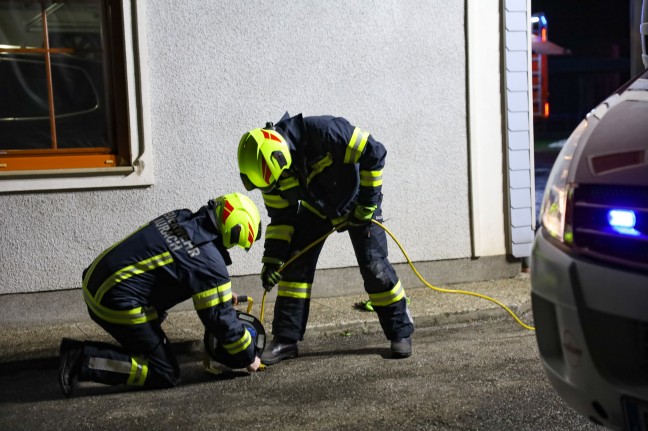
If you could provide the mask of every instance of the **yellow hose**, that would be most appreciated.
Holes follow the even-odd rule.
[[[334,228],[314,241],[283,264],[278,270],[278,272],[282,272],[285,268],[313,247],[324,240],[333,233],[337,230]],[[264,293],[262,299],[260,314],[260,320],[263,324],[264,321],[265,307],[265,302],[266,296],[268,292],[264,288]]]
[[[443,293],[451,293],[468,295],[488,300],[496,304],[508,312],[519,325],[528,330],[536,330],[533,326],[525,324],[511,309],[501,302],[489,296],[474,292],[463,290],[441,288],[434,286],[426,281],[417,270],[401,244],[391,231],[378,221],[372,219],[372,222],[382,228],[395,242],[403,254],[412,270],[425,286],[433,290]],[[297,259],[311,248],[325,239],[334,232],[336,232],[336,228],[332,230],[316,240],[298,253],[281,266],[278,272],[280,272],[286,267]],[[261,322],[264,322],[265,302],[267,291],[264,291],[261,307],[260,318]]]
[[[522,322],[511,309],[499,301],[486,295],[474,292],[462,290],[448,289],[440,288],[432,285],[423,278],[417,270],[409,257],[400,243],[396,238],[391,231],[390,231],[383,225],[375,220],[371,221],[379,226],[393,239],[400,249],[412,269],[419,279],[428,287],[436,291],[444,293],[453,293],[474,296],[488,300],[496,304],[501,307],[511,315],[519,325],[528,330],[535,330],[535,328]]]

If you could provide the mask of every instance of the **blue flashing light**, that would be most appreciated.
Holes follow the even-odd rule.
[[[636,215],[634,211],[628,210],[615,209],[609,211],[607,217],[609,225],[614,231],[623,235],[636,236],[641,236],[641,233],[635,229],[636,223]]]
[[[636,224],[636,215],[634,211],[630,210],[613,209],[609,211],[607,217],[609,225],[613,228],[634,228]]]
[[[547,26],[547,21],[545,16],[543,15],[541,15],[540,18],[540,20],[543,26]]]

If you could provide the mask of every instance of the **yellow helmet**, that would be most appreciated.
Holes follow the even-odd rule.
[[[238,150],[238,159],[240,175],[246,190],[260,189],[264,192],[268,192],[274,188],[283,171],[290,168],[292,161],[289,146],[281,135],[270,127],[264,129],[258,128],[245,133],[240,140]]]
[[[222,236],[223,243],[226,248],[230,248],[237,245],[248,251],[252,245],[261,235],[261,222],[259,213],[255,204],[246,196],[240,193],[231,193],[214,199],[213,208],[217,226]]]

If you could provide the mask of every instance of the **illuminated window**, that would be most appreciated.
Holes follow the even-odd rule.
[[[61,170],[92,168],[112,168],[129,165],[131,160],[128,130],[124,45],[121,2],[108,0],[0,0],[0,172],[24,171]]]

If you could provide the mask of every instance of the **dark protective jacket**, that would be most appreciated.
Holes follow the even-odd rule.
[[[180,302],[191,298],[202,322],[224,346],[226,351],[244,366],[253,362],[255,356],[254,344],[248,332],[236,317],[236,312],[232,306],[232,295],[231,284],[226,266],[231,264],[229,254],[223,245],[212,217],[213,211],[207,205],[195,213],[187,209],[176,210],[158,217],[123,240],[103,252],[83,273],[83,288],[84,298],[91,312],[101,319],[114,324],[135,325],[158,319],[159,315]]]
[[[274,127],[284,137],[290,148],[292,159],[291,169],[294,175],[280,180],[276,189],[263,195],[265,205],[271,220],[266,232],[264,255],[284,261],[289,253],[292,233],[298,211],[309,210],[324,219],[328,219],[334,224],[341,222],[357,204],[375,208],[381,201],[382,175],[386,154],[386,148],[368,133],[352,125],[345,118],[329,116],[314,116],[304,117],[300,114],[291,118],[287,112]]]

